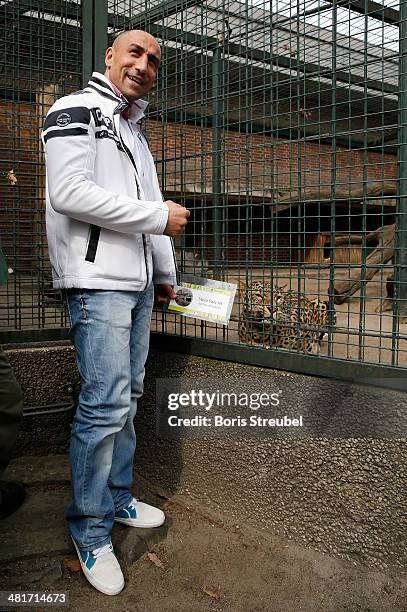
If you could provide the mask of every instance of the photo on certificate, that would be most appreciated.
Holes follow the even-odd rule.
[[[213,322],[224,325],[228,325],[237,289],[237,285],[220,281],[187,275],[183,275],[183,279],[180,285],[173,286],[177,296],[169,302],[168,311],[176,312],[184,316]]]

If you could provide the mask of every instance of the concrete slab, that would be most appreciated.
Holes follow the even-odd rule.
[[[64,455],[39,457],[21,457],[12,461],[7,470],[4,478],[10,480],[22,480],[28,487],[26,501],[16,513],[0,522],[0,539],[2,543],[0,550],[0,563],[66,554],[76,556],[67,528],[64,513],[70,499],[69,472],[68,457]],[[159,528],[149,529],[133,528],[115,524],[112,534],[112,541],[117,554],[125,567],[135,562],[154,546],[166,538],[169,525],[168,521]],[[159,506],[159,501],[148,489],[148,484],[144,479],[140,479],[137,492],[149,503]]]
[[[69,460],[67,455],[51,455],[49,456],[41,456],[19,457],[12,460],[4,475],[4,480],[19,480],[30,486],[47,483],[70,483],[70,475]]]
[[[2,543],[0,550],[0,563],[46,556],[53,556],[61,554],[76,555],[68,532],[64,514],[65,509],[70,499],[70,488],[60,488],[55,491],[47,491],[39,490],[29,492],[26,502],[15,514],[0,522],[0,539]],[[155,545],[165,539],[168,531],[169,523],[165,523],[162,527],[151,529],[143,529],[127,527],[122,525],[115,525],[112,534],[112,541],[117,554],[126,566],[133,563],[140,558]]]
[[[28,491],[27,499],[18,511],[9,517],[0,521],[0,539],[2,543],[0,550],[0,562],[69,553],[73,548],[68,534],[64,517],[64,511],[70,497],[70,492],[68,488],[59,488],[58,490],[48,491]]]
[[[25,583],[33,585],[40,584],[45,581],[49,584],[56,582],[62,579],[63,575],[61,562],[55,561],[48,566],[44,568],[39,571],[35,571],[31,570],[29,574],[25,576]],[[21,583],[21,578],[17,576],[13,578],[10,578],[9,583],[10,587],[14,586],[18,587]],[[30,560],[31,564],[34,560]]]
[[[138,560],[147,552],[151,550],[157,544],[164,540],[167,536],[170,523],[166,522],[160,527],[152,529],[143,529],[127,527],[122,525],[115,525],[112,535],[112,542],[117,555],[124,566],[128,566]]]

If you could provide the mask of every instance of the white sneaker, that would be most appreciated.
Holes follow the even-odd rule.
[[[165,520],[165,515],[161,510],[140,501],[135,498],[133,498],[131,502],[121,510],[115,513],[115,522],[122,523],[133,527],[150,528],[157,527],[163,524]]]
[[[124,587],[124,578],[118,561],[114,553],[111,542],[99,548],[92,551],[82,551],[78,549],[76,542],[72,539],[84,574],[88,581],[99,591],[107,595],[115,595],[121,592]]]

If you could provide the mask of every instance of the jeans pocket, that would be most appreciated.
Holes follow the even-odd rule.
[[[70,328],[69,326],[68,335],[69,335],[72,329],[73,323],[72,313],[71,310],[69,300],[68,293],[69,292],[65,289],[62,290],[62,295],[65,312],[67,316],[69,324]]]
[[[71,326],[69,331],[71,331],[75,324],[79,322],[79,320],[87,322],[88,318],[88,306],[86,300],[86,295],[83,289],[69,289],[64,291],[64,299]]]
[[[82,315],[82,319],[85,321],[89,320],[88,319],[88,306],[86,300],[86,296],[84,292],[80,291],[78,295],[78,297],[81,309]]]

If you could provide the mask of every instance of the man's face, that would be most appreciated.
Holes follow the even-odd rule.
[[[133,30],[124,33],[116,39],[112,46],[107,49],[105,59],[106,67],[105,76],[110,79],[129,101],[132,102],[143,97],[154,85],[161,57],[159,45],[151,35],[141,30]]]

